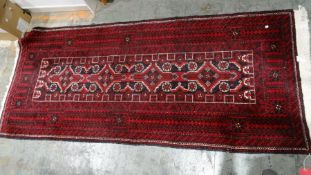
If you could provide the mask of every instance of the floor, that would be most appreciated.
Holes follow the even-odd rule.
[[[97,174],[104,175],[195,175],[278,175],[290,175],[297,174],[299,168],[303,166],[303,161],[306,156],[300,155],[270,154],[235,154],[223,152],[186,149],[180,149],[152,146],[136,146],[116,144],[54,141],[22,140],[6,139],[0,138],[0,175],[93,175]],[[106,23],[120,21],[125,21],[160,18],[180,16],[216,14],[239,12],[271,10],[274,9],[297,9],[299,4],[304,6],[308,11],[311,17],[311,0],[266,0],[262,1],[254,0],[167,0],[115,0],[114,3],[104,6],[98,4],[97,10],[94,17],[80,13],[72,14],[60,20],[55,17],[46,18],[39,15],[33,20],[32,26],[56,26]],[[16,52],[16,43],[0,41],[0,101],[3,101],[4,93],[9,82]],[[306,165],[311,168],[311,158]]]

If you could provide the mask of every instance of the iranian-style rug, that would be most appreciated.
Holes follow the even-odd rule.
[[[20,53],[13,79],[3,108],[0,135],[7,137],[20,138],[90,141],[154,145],[240,152],[263,152],[308,153],[310,149],[310,138],[305,118],[298,64],[296,60],[296,47],[294,15],[293,10],[282,11],[235,14],[231,15],[203,16],[142,21],[75,27],[49,28],[35,28],[20,40]]]

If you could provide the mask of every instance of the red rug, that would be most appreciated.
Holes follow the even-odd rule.
[[[54,28],[48,29],[38,28],[29,33],[20,42],[21,50],[14,77],[6,101],[2,116],[0,134],[5,137],[53,139],[144,144],[243,152],[265,152],[308,153],[310,141],[305,120],[296,57],[294,19],[292,11],[278,11],[227,15],[179,18],[97,25],[93,26]]]

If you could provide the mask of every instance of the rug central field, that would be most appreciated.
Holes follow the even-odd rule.
[[[21,51],[15,73],[2,114],[0,135],[8,137],[95,141],[145,144],[249,152],[270,152],[303,153],[309,152],[309,137],[305,121],[296,55],[294,19],[292,11],[278,11],[229,15],[193,17],[109,24],[92,26],[53,28],[48,29],[38,28],[29,33],[20,41]]]

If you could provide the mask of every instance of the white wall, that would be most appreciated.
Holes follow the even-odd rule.
[[[93,13],[94,13],[96,5],[93,5],[98,1],[94,0],[46,0],[12,0],[15,2],[24,9],[28,9],[32,12],[45,12],[64,11],[68,11],[85,10],[89,10]]]

